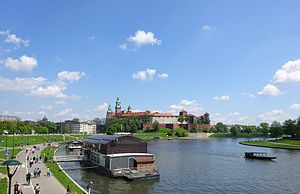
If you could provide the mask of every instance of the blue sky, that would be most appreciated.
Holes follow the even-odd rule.
[[[45,115],[51,120],[56,121],[78,117],[84,120],[104,117],[108,104],[114,105],[116,97],[120,97],[124,110],[129,104],[135,110],[149,110],[176,113],[183,108],[195,114],[210,113],[213,122],[257,124],[263,121],[271,122],[275,120],[282,121],[288,118],[297,118],[300,114],[300,28],[299,24],[300,16],[298,9],[300,2],[296,1],[178,1],[132,1],[1,1],[0,24],[0,114],[16,115],[24,119],[40,119]]]

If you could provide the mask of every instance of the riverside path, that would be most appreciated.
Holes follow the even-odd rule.
[[[40,156],[40,154],[43,148],[43,144],[38,144],[40,145],[36,145],[36,147],[40,147],[40,150],[36,149],[34,149],[34,153],[33,155],[29,148],[27,155],[25,149],[20,152],[17,156],[17,160],[18,160],[22,163],[13,178],[12,183],[12,192],[13,190],[13,185],[17,182],[18,182],[24,194],[34,194],[34,189],[33,191],[34,186],[38,183],[40,186],[40,194],[64,194],[66,193],[66,189],[51,175],[52,176],[46,176],[47,167],[46,166],[40,159],[38,163],[34,163],[30,169],[29,165],[29,161],[26,160],[28,154],[30,159],[34,157],[32,156]],[[41,175],[38,177],[34,178],[33,175],[33,171],[36,167],[37,168],[41,169]],[[30,185],[27,185],[26,179],[26,175],[28,171],[32,174],[31,183]],[[32,146],[28,146],[30,147],[28,148],[33,147],[33,144]]]

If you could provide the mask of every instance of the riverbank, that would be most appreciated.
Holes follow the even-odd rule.
[[[287,149],[300,150],[300,140],[295,140],[282,139],[278,140],[270,140],[264,141],[260,140],[256,141],[243,141],[239,142],[240,144],[250,146],[263,147],[274,148],[283,149]]]
[[[158,130],[160,131],[154,132],[138,131],[133,135],[145,141],[160,140],[168,140],[172,139],[181,140],[186,140],[203,139],[207,139],[213,134],[211,133],[190,133],[188,130],[184,129],[174,129],[174,130],[166,128],[162,128]]]
[[[58,148],[47,147],[45,148],[44,148],[42,152],[42,156],[46,155],[48,159],[46,163],[45,161],[46,166],[50,169],[52,174],[66,189],[68,185],[69,185],[72,191],[76,192],[78,194],[85,194],[86,192],[84,191],[75,184],[60,168],[58,164],[54,163],[53,164],[53,159],[55,152],[57,149]]]
[[[258,134],[252,134],[240,133],[236,135],[232,135],[231,133],[215,133],[211,135],[210,134],[209,138],[258,138],[265,137],[264,135]]]

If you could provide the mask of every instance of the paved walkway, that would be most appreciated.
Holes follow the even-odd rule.
[[[21,188],[24,194],[34,194],[34,193],[33,189],[37,182],[40,186],[40,194],[65,194],[66,192],[65,188],[51,175],[50,177],[46,175],[47,168],[45,164],[40,161],[38,163],[34,163],[30,169],[28,162],[26,160],[27,155],[25,150],[19,153],[17,157],[17,161],[18,159],[22,164],[17,171],[13,178],[12,183],[12,188],[16,181],[17,182],[21,185]],[[41,173],[40,177],[33,178],[33,171],[36,167],[37,168],[41,169],[42,173]],[[28,171],[32,174],[31,184],[27,185],[26,179],[26,175]],[[31,158],[34,156],[40,156],[40,153],[42,149],[39,150],[35,149],[35,153],[33,154],[28,152],[29,158]],[[42,148],[42,145],[35,145],[38,147]],[[11,167],[11,172],[13,169],[13,167]],[[12,190],[13,192],[13,187]]]

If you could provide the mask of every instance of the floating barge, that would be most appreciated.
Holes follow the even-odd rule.
[[[82,140],[83,144],[82,150],[83,154],[88,160],[97,165],[98,165],[101,172],[115,178],[124,178],[128,180],[143,179],[148,179],[158,178],[159,174],[158,170],[155,166],[155,156],[152,154],[147,152],[147,143],[138,138],[131,135],[94,135]]]
[[[245,158],[252,159],[268,160],[276,159],[278,157],[272,156],[271,157],[268,153],[264,152],[245,152]]]

